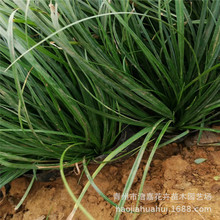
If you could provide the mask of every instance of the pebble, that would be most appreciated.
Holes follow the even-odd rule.
[[[215,151],[215,148],[213,147],[209,147],[208,146],[207,151],[211,151],[211,152]]]
[[[88,202],[95,203],[97,203],[97,197],[93,195],[90,195],[88,198]]]

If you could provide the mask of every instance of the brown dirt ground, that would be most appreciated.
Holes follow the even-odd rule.
[[[137,216],[137,220],[159,219],[168,220],[197,220],[202,219],[209,220],[215,220],[220,219],[220,180],[213,178],[220,175],[220,147],[214,146],[202,146],[184,147],[180,144],[175,143],[166,146],[156,152],[147,177],[139,206],[142,206],[146,210]],[[66,219],[73,209],[74,204],[66,190],[60,178],[52,182],[35,182],[28,196],[19,210],[14,211],[14,207],[22,197],[30,181],[28,178],[22,177],[11,182],[11,188],[0,206],[0,220],[45,220],[49,213],[49,220],[62,220]],[[135,160],[135,155],[122,163],[117,163],[105,166],[101,173],[96,177],[95,182],[100,189],[115,203],[119,202],[116,197],[122,192],[134,160]],[[107,203],[91,186],[83,199],[82,204],[91,214],[96,220],[110,220],[114,219],[116,208]],[[150,152],[146,152],[144,156],[125,205],[126,208],[135,207],[136,201],[135,197],[138,192],[143,171]],[[87,180],[84,175],[79,184],[77,184],[79,177],[73,174],[66,177],[73,191],[78,197]],[[76,220],[85,220],[87,219],[79,209],[73,219]],[[121,220],[128,220],[132,219],[132,215],[128,213],[122,213]],[[193,161],[198,158],[207,158],[205,162],[197,164]],[[97,165],[89,165],[90,174],[94,171]]]

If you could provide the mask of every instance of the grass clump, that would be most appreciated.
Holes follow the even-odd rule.
[[[1,9],[1,72],[0,78],[1,88],[1,142],[0,147],[1,155],[0,159],[1,163],[4,167],[1,167],[1,186],[10,180],[7,176],[13,173],[18,175],[30,169],[37,169],[38,167],[57,166],[62,152],[70,145],[75,146],[66,155],[65,159],[67,163],[74,163],[82,160],[84,155],[91,159],[96,155],[100,155],[111,147],[120,131],[120,123],[105,116],[110,114],[112,118],[116,117],[117,104],[108,94],[103,91],[90,79],[82,74],[77,74],[78,69],[74,69],[75,64],[71,57],[63,50],[58,49],[51,41],[46,42],[20,59],[12,68],[5,71],[11,62],[45,37],[39,28],[32,21],[33,29],[29,26],[28,19],[20,9],[13,11],[17,6],[8,1],[9,6],[2,2]],[[54,31],[52,22],[48,20],[48,34]],[[50,19],[49,10],[45,15],[45,19]],[[111,106],[111,111],[103,106]],[[36,7],[35,3],[31,3]]]
[[[185,135],[191,130],[209,130],[220,132],[207,127],[215,123],[219,123],[220,93],[219,55],[220,49],[220,2],[208,0],[188,1],[148,0],[120,1],[95,0],[80,1],[59,0],[53,1],[13,1],[5,0],[0,2],[0,85],[1,121],[0,126],[0,164],[1,186],[27,171],[58,166],[60,158],[64,167],[86,159],[91,159],[110,150],[114,145],[123,125],[133,125],[138,127],[139,132],[110,154],[104,161],[110,160],[130,144],[140,137],[146,135],[143,145],[139,147],[139,152],[124,190],[129,191],[144,151],[155,133],[159,135],[149,158],[142,182],[145,180],[150,163],[157,148],[163,146],[160,142],[165,133],[178,134],[177,139]],[[95,185],[84,164],[86,173],[92,184],[103,197],[108,200]],[[89,184],[89,182],[76,204],[76,209]],[[101,164],[93,176],[94,178],[105,164]],[[120,201],[119,205],[123,206],[125,201]],[[119,213],[114,219],[119,219]],[[110,201],[111,205],[117,205]]]

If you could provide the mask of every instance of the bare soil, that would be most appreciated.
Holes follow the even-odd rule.
[[[168,220],[210,220],[215,220],[220,219],[220,179],[216,178],[220,175],[220,147],[212,145],[198,146],[189,146],[189,142],[186,142],[187,146],[175,143],[166,146],[158,150],[155,155],[148,174],[139,206],[142,207],[141,214],[136,215],[138,220],[159,219]],[[48,220],[62,220],[66,219],[73,209],[74,203],[65,188],[60,177],[52,182],[35,182],[28,196],[19,210],[15,211],[14,208],[22,197],[29,184],[30,179],[22,177],[11,182],[11,188],[1,203],[0,208],[0,220],[44,220],[49,216]],[[106,165],[99,175],[96,177],[95,182],[100,189],[115,203],[119,203],[124,187],[134,161],[136,156],[134,156],[121,163]],[[83,199],[82,204],[91,214],[96,220],[110,220],[114,219],[116,208],[107,203],[91,186]],[[149,155],[149,151],[145,153],[131,190],[129,193],[125,206],[128,210],[135,207],[142,174]],[[70,186],[75,195],[78,197],[87,180],[84,174],[78,184],[79,177],[72,173],[67,179]],[[88,220],[79,209],[73,219],[76,220]],[[128,220],[132,219],[132,214],[123,212],[120,219],[124,220]],[[92,174],[98,165],[89,165],[89,171]],[[203,158],[207,160],[199,164],[194,163],[197,158]]]

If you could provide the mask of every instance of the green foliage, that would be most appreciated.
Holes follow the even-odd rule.
[[[129,191],[144,151],[156,128],[160,133],[146,167],[142,182],[143,184],[156,148],[164,146],[160,142],[166,132],[178,134],[179,138],[187,134],[189,129],[196,130],[205,130],[205,126],[220,122],[219,118],[220,100],[220,66],[219,62],[220,42],[220,1],[204,0],[192,1],[172,0],[125,0],[121,1],[93,0],[62,0],[50,1],[38,0],[34,1],[0,0],[0,148],[0,187],[29,170],[46,169],[58,166],[62,154],[61,167],[92,158],[109,151],[114,145],[122,130],[122,126],[133,125],[143,129],[110,154],[106,161],[110,160],[138,137],[147,135],[135,162],[124,191]],[[91,183],[101,193],[92,180],[105,164],[102,164],[91,178],[84,162],[85,171]],[[84,192],[76,204],[77,209]],[[120,201],[120,206],[124,206],[124,201]],[[87,213],[88,219],[92,217]],[[121,215],[117,214],[116,219]]]

